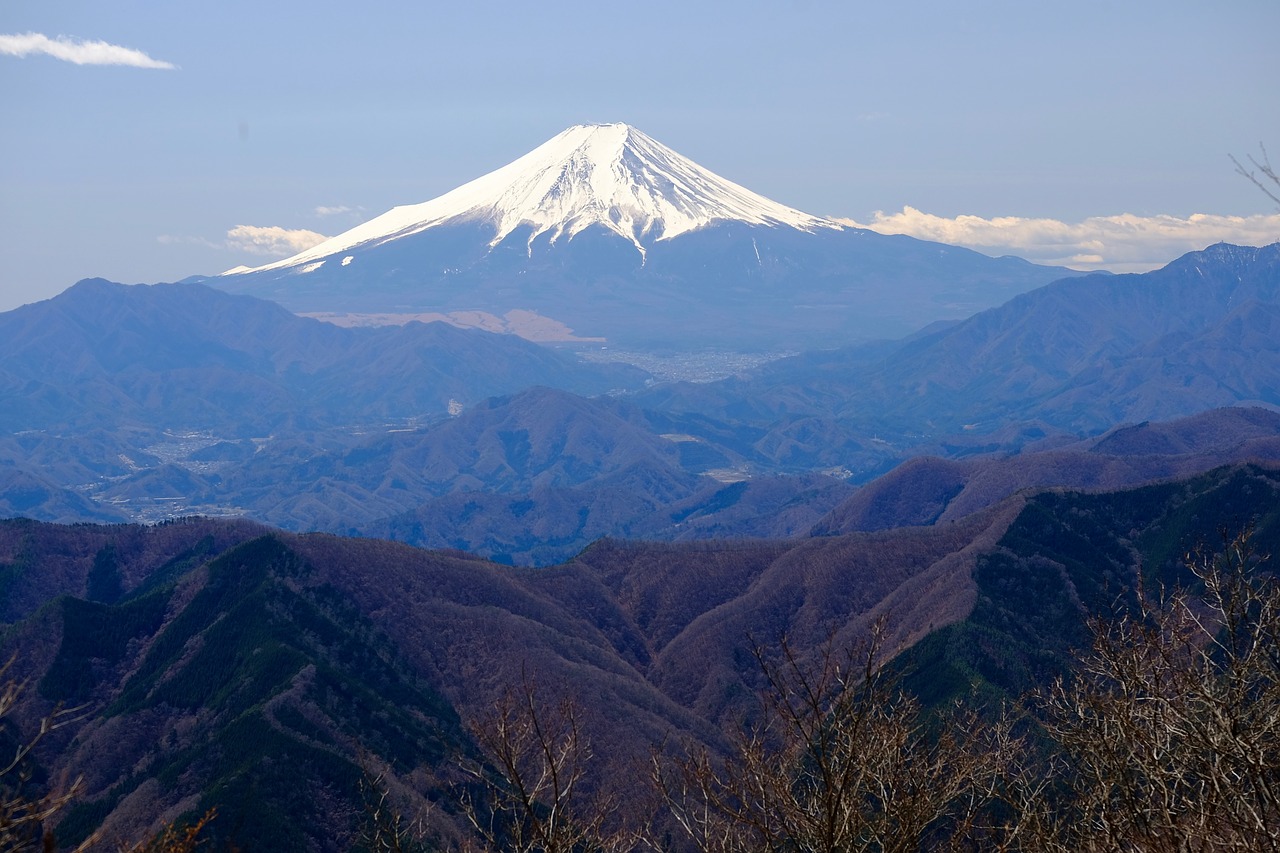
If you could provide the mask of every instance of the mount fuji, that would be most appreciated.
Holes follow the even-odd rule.
[[[534,320],[544,339],[592,339],[632,347],[763,349],[832,346],[869,338],[901,336],[938,320],[958,320],[1072,272],[900,236],[886,236],[792,209],[716,175],[625,123],[573,126],[512,163],[425,203],[401,206],[296,255],[255,269],[240,267],[204,281],[223,290],[269,298],[299,312],[402,316],[446,315],[453,323],[503,327]]]

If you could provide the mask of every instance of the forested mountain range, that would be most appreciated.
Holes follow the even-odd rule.
[[[216,807],[215,837],[275,849],[345,850],[363,821],[359,789],[362,772],[380,773],[408,815],[423,811],[445,833],[458,833],[459,766],[484,762],[465,724],[483,717],[512,685],[533,684],[549,707],[566,695],[579,703],[581,726],[593,745],[592,785],[624,780],[634,795],[650,748],[675,738],[720,753],[764,682],[744,643],[770,648],[783,636],[809,662],[827,640],[854,645],[883,616],[887,646],[912,690],[932,704],[960,695],[1013,696],[1067,668],[1069,648],[1083,641],[1086,616],[1115,608],[1142,575],[1148,585],[1182,579],[1181,556],[1202,543],[1213,548],[1220,526],[1252,525],[1261,551],[1280,546],[1280,478],[1274,468],[1244,465],[1125,492],[1023,492],[975,514],[934,526],[781,541],[660,544],[604,540],[560,566],[536,570],[504,567],[458,553],[430,552],[384,541],[284,533],[247,522],[192,519],[162,525],[60,526],[22,520],[0,522],[0,570],[7,627],[2,643],[31,687],[14,721],[20,735],[59,702],[83,705],[85,717],[38,744],[40,779],[84,774],[85,789],[60,818],[59,839],[72,843],[96,826],[121,838],[137,837],[166,821]]]

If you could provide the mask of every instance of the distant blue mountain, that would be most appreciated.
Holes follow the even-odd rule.
[[[542,384],[585,394],[643,383],[648,374],[630,367],[590,365],[514,336],[460,329],[439,322],[368,328],[345,328],[298,316],[269,301],[228,294],[193,283],[130,287],[94,278],[80,282],[57,297],[0,314],[0,430],[86,431],[124,428],[205,430],[228,436],[261,436],[285,427],[304,430],[446,416],[450,402],[466,406],[492,396]]]
[[[889,350],[843,349],[778,361],[761,368],[753,378],[705,385],[665,387],[641,394],[640,405],[671,412],[696,412],[713,417],[776,424],[780,418],[827,417],[858,433],[890,436],[922,448],[933,438],[970,436],[979,447],[986,435],[999,447],[1015,427],[1024,439],[1044,435],[1043,427],[1077,433],[1100,432],[1119,423],[1178,418],[1216,407],[1245,404],[1280,407],[1280,243],[1258,248],[1220,244],[1184,256],[1155,272],[1118,276],[1094,275],[1057,282],[935,332],[914,337]]]

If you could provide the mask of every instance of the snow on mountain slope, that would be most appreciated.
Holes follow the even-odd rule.
[[[643,256],[646,244],[683,234],[716,221],[732,220],[761,225],[784,225],[807,231],[844,228],[841,224],[781,205],[708,171],[632,127],[617,123],[573,126],[512,163],[428,202],[397,207],[374,219],[289,258],[251,270],[240,266],[223,275],[292,267],[303,267],[347,250],[386,242],[447,223],[484,222],[494,226],[493,246],[523,225],[531,226],[529,241],[549,231],[551,241],[570,237],[595,224],[632,241]]]

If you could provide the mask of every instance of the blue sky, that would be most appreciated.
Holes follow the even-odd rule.
[[[626,121],[724,177],[806,212],[1038,258],[1119,269],[1147,267],[1221,238],[1257,243],[1280,239],[1277,205],[1234,173],[1228,154],[1256,156],[1261,142],[1280,156],[1280,3],[1271,0],[1128,2],[727,2],[410,4],[403,3],[7,1],[0,8],[0,83],[6,116],[0,146],[0,310],[51,296],[87,275],[131,282],[172,280],[270,260],[271,234],[336,234],[397,204],[425,201],[519,156],[569,125],[586,121]]]

